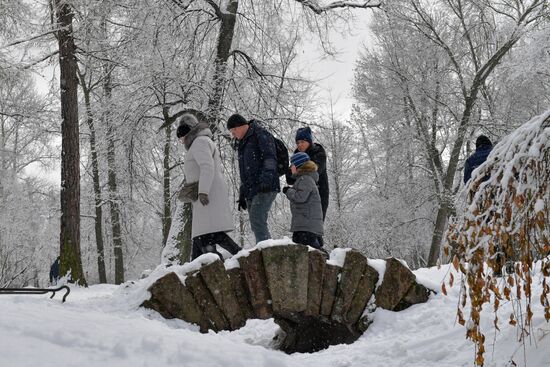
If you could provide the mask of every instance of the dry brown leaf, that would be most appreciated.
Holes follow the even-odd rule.
[[[506,287],[505,286],[503,292],[506,299],[509,300],[510,300],[510,295],[511,293],[510,288]]]
[[[510,325],[515,326],[517,323],[515,319],[513,314],[510,314],[510,318],[509,323]]]
[[[458,270],[459,272],[459,260],[457,256],[455,255],[453,258],[453,266],[457,272]]]

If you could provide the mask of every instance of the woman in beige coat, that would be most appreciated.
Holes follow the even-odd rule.
[[[192,235],[193,241],[192,260],[204,253],[213,252],[221,256],[215,249],[218,244],[232,254],[236,254],[240,249],[227,233],[234,230],[232,215],[229,204],[229,192],[221,170],[221,161],[219,152],[211,138],[212,134],[206,123],[198,123],[196,117],[190,114],[185,114],[181,118],[177,132],[177,136],[184,145],[187,151],[184,162],[184,169],[185,181],[189,183],[198,182],[198,199],[192,203]]]

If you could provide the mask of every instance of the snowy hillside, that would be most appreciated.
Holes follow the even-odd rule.
[[[197,327],[177,320],[165,320],[156,313],[136,307],[136,296],[146,284],[145,280],[127,286],[95,285],[87,289],[73,287],[66,303],[62,304],[60,294],[50,300],[48,296],[0,295],[0,367],[68,366],[91,367],[148,366],[265,366],[334,367],[357,366],[396,366],[449,367],[473,365],[474,351],[473,343],[464,339],[465,329],[454,322],[458,299],[458,285],[448,291],[448,297],[441,294],[432,295],[428,303],[413,306],[398,313],[378,309],[374,315],[374,322],[363,336],[353,345],[338,345],[317,353],[289,355],[270,349],[271,340],[278,327],[272,320],[252,320],[243,328],[235,332],[200,334]],[[513,366],[511,359],[519,366],[525,365],[523,348],[516,340],[516,330],[507,324],[500,324],[501,332],[496,334],[492,325],[492,316],[489,312],[484,317],[484,327],[487,337],[486,366]],[[526,365],[535,367],[550,366],[550,325],[541,317],[540,306],[535,306],[531,339],[525,342]],[[440,268],[420,269],[414,272],[420,282],[437,289],[450,266]],[[504,315],[499,319],[504,320],[514,304],[508,303],[498,311]],[[534,288],[534,295],[540,294],[540,288]]]

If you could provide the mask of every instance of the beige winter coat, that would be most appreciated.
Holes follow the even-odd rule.
[[[186,182],[190,183],[199,181],[199,193],[204,193],[208,194],[209,200],[209,204],[204,206],[198,201],[193,202],[192,237],[215,232],[228,232],[234,229],[231,210],[229,204],[229,192],[223,175],[221,169],[221,161],[220,156],[215,144],[211,139],[212,134],[210,130],[207,128],[196,131],[192,131],[188,134],[196,134],[193,138],[189,149],[186,154],[184,164],[184,171]]]

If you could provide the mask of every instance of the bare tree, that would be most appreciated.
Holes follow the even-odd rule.
[[[428,258],[428,265],[435,265],[439,258],[440,248],[448,217],[452,211],[453,188],[461,151],[464,144],[465,137],[475,117],[475,109],[481,96],[486,90],[486,82],[496,68],[517,42],[543,18],[547,11],[546,1],[541,0],[496,4],[491,1],[483,1],[472,3],[461,0],[444,1],[436,4],[446,13],[438,13],[434,7],[429,7],[420,0],[407,0],[388,5],[389,14],[407,25],[407,29],[424,37],[440,50],[458,82],[460,101],[458,106],[454,108],[444,103],[436,87],[430,97],[436,104],[431,117],[423,114],[418,102],[409,94],[406,98],[409,112],[419,128],[420,138],[425,146],[425,154],[431,168],[438,195],[439,205]],[[437,122],[442,111],[438,110],[444,110],[457,122],[452,132],[448,165],[444,166],[440,150],[436,145],[437,130]],[[428,117],[436,123],[433,127],[429,125]]]
[[[77,91],[78,87],[77,66],[75,54],[76,50],[74,40],[72,23],[73,17],[71,4],[67,1],[54,0],[56,18],[60,29],[57,34],[59,47],[62,130],[61,175],[61,216],[60,247],[61,261],[60,268],[61,274],[70,274],[71,280],[87,286],[83,271],[80,248],[80,167],[78,101]]]
[[[90,148],[92,171],[92,176],[94,195],[94,204],[95,210],[94,225],[97,253],[97,261],[99,280],[100,283],[107,283],[107,279],[105,265],[105,254],[103,238],[103,212],[102,208],[103,202],[101,193],[100,174],[98,153],[96,133],[96,129],[92,112],[91,99],[91,94],[94,86],[92,82],[86,79],[86,75],[80,72],[78,72],[80,84],[83,93],[85,109],[86,109],[86,123],[90,132]]]

